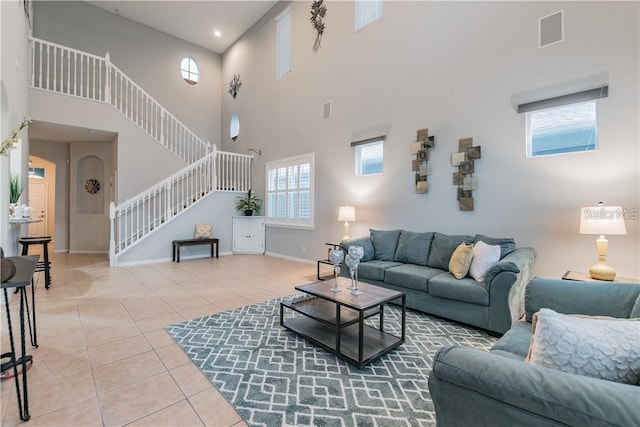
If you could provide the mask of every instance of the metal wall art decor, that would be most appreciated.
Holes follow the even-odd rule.
[[[473,138],[465,138],[459,140],[459,148],[457,153],[453,153],[451,157],[452,166],[458,166],[458,172],[453,173],[453,184],[458,186],[457,193],[457,198],[460,211],[470,211],[474,210],[472,191],[477,189],[477,177],[472,176],[475,170],[475,165],[474,161],[481,158],[481,146],[473,146]]]
[[[237,76],[234,72],[234,77],[232,81],[230,83],[230,87],[228,91],[229,94],[235,99],[242,84],[240,79],[240,75],[238,74]]]
[[[417,141],[411,143],[411,154],[415,156],[415,158],[412,162],[412,170],[415,175],[416,192],[419,194],[423,194],[428,192],[429,185],[427,179],[431,172],[431,165],[429,162],[429,149],[435,146],[435,137],[428,134],[428,129],[422,129],[417,131]]]
[[[100,189],[100,184],[98,180],[94,179],[88,179],[85,184],[84,186],[86,191],[91,194],[96,194]]]
[[[325,29],[325,25],[323,21],[326,14],[327,9],[324,4],[324,0],[314,0],[311,6],[311,16],[310,20],[313,26],[317,33],[313,48],[314,52],[317,52],[318,48],[320,47],[321,39]]]

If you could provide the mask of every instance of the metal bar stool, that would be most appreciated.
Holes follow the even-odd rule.
[[[50,264],[48,250],[48,245],[52,240],[51,236],[38,236],[36,237],[21,237],[18,242],[22,244],[22,255],[28,255],[29,247],[31,245],[43,245],[43,261],[39,261],[36,268],[36,272],[45,272],[45,288],[49,289],[51,281],[50,270]]]

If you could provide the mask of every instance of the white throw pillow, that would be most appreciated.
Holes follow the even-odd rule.
[[[640,319],[624,319],[566,315],[551,310],[542,308],[537,314],[528,359],[529,363],[570,373],[640,386],[640,347],[637,342],[640,337]]]
[[[477,281],[480,282],[484,282],[487,271],[496,263],[500,260],[500,245],[489,245],[481,241],[477,241],[473,247],[473,258],[469,270],[469,275]]]

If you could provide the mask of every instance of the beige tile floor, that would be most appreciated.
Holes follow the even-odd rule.
[[[38,349],[27,344],[27,353],[33,356],[34,364],[28,372],[29,407],[31,418],[26,424],[19,419],[14,379],[3,380],[1,386],[1,426],[27,425],[34,426],[241,426],[247,425],[164,330],[165,325],[295,293],[294,285],[315,281],[315,265],[266,256],[241,255],[185,260],[179,264],[169,262],[130,267],[109,268],[106,256],[55,254],[52,260],[52,286],[45,290],[43,273],[37,273],[36,297]],[[6,315],[2,306],[2,353],[9,351]],[[15,326],[19,301],[16,294],[10,301]]]

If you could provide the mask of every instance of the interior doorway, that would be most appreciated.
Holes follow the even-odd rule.
[[[28,224],[28,236],[52,236],[52,245],[55,245],[55,186],[56,164],[36,156],[29,156],[29,176],[28,205],[32,208],[31,213],[32,218],[41,221]]]

